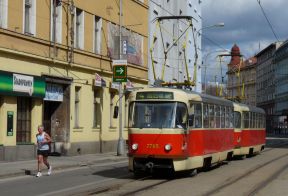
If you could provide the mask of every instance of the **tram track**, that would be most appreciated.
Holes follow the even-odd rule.
[[[257,172],[261,169],[271,164],[281,160],[288,157],[288,153],[286,153],[276,157],[273,159],[261,164],[254,167],[250,169],[244,173],[236,177],[229,179],[228,180],[228,181],[221,185],[216,187],[213,189],[203,194],[205,196],[209,196],[214,195],[221,192],[223,190],[233,185],[247,177],[251,176]],[[258,192],[263,188],[265,187],[277,177],[281,174],[281,171],[288,168],[288,164],[285,164],[284,166],[279,169],[267,178],[266,178],[259,183],[250,190],[249,190],[247,194],[244,194],[250,196],[254,195]],[[262,152],[268,152],[276,149],[275,148],[276,147],[287,146],[288,142],[283,142],[273,145],[274,148],[267,149],[266,149]]]
[[[115,182],[109,185],[99,187],[95,189],[87,191],[85,194],[81,193],[80,195],[101,195],[112,194],[116,193],[121,196],[129,196],[136,195],[146,190],[149,190],[156,187],[172,181],[173,180],[177,180],[177,177],[167,179],[163,179],[155,178],[154,176],[150,175],[140,178],[134,179],[131,174],[131,179],[128,179],[123,182]],[[250,169],[241,175],[229,179],[223,184],[203,194],[207,196],[221,193],[221,191],[244,179],[249,176],[254,174],[261,169],[273,163],[288,157],[288,153],[276,157],[273,159],[265,162]],[[288,168],[288,164],[286,164],[271,175],[256,185],[244,195],[254,195],[258,193],[262,189],[268,185],[274,179],[281,174],[281,171]],[[262,151],[264,154],[271,151],[282,146],[288,146],[288,140],[283,142],[275,143]],[[140,182],[142,181],[146,181],[145,185],[141,184],[139,187],[135,186],[127,190],[126,187],[129,186],[131,187],[131,184]],[[155,180],[155,182],[152,181]],[[124,186],[124,191],[123,189]]]
[[[115,191],[120,190],[120,188],[131,183],[133,183],[148,180],[152,180],[153,178],[154,177],[150,175],[142,178],[136,179],[132,179],[123,183],[116,183],[108,186],[102,187],[96,188],[98,189],[91,190],[84,195],[96,195],[108,193]],[[125,193],[119,194],[119,193],[116,195],[123,196],[129,196],[136,195],[136,194],[145,190],[148,189],[158,186],[171,181],[170,179],[164,179],[157,182],[151,184],[134,190],[128,191]]]

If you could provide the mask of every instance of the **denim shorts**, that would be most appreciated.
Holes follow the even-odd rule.
[[[50,153],[50,151],[48,150],[37,150],[37,155],[42,155],[44,157],[48,157]]]

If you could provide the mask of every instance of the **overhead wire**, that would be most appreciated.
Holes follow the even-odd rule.
[[[274,29],[265,11],[262,5],[261,4],[260,0],[256,0],[258,3],[265,18],[274,36],[277,41],[279,41],[278,37],[275,31],[274,30]]]

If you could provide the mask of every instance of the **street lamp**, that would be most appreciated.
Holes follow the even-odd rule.
[[[201,30],[210,28],[219,27],[224,27],[225,23],[224,25],[224,22],[222,22],[212,25],[207,26],[202,28],[197,31],[199,37],[200,33],[201,35],[200,31],[203,31]]]
[[[207,62],[208,56],[214,53],[223,52],[229,52],[229,50],[227,49],[223,49],[225,50],[217,50],[209,52],[205,55],[204,60],[204,69],[205,67],[204,74],[204,93],[206,93],[206,88],[207,84],[205,83],[207,83],[206,78],[207,69],[208,65]]]

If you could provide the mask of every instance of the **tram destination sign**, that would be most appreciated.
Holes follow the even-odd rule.
[[[160,92],[153,91],[149,92],[137,92],[136,96],[136,100],[153,99],[159,99],[172,100],[174,99],[173,92]]]

